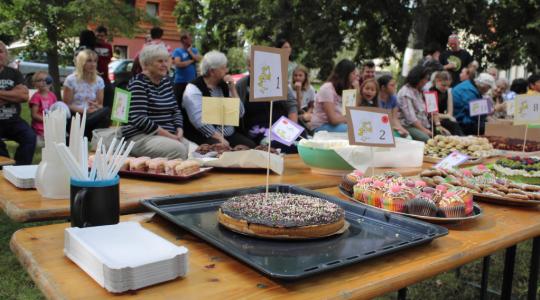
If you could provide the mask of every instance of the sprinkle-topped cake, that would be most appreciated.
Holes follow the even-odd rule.
[[[234,231],[242,233],[261,237],[282,238],[313,238],[322,237],[334,234],[343,228],[345,224],[343,209],[334,203],[315,197],[304,195],[285,193],[269,193],[267,200],[264,192],[234,197],[223,203],[218,212],[218,220],[220,224]]]

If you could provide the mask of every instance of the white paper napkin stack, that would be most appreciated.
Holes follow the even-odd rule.
[[[3,173],[5,178],[14,185],[19,188],[26,189],[31,189],[35,188],[35,179],[38,165],[26,165],[22,166],[5,166],[3,169]]]
[[[104,288],[111,292],[116,293],[137,289],[162,282],[174,279],[180,276],[185,277],[188,269],[188,249],[184,247],[175,245],[155,234],[143,228],[138,222],[123,222],[115,225],[80,228],[73,227],[65,229],[64,254],[74,262]]]

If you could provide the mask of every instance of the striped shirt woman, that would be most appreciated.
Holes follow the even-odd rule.
[[[131,152],[133,156],[165,157],[170,159],[175,158],[187,159],[189,143],[184,137],[182,114],[178,106],[168,74],[169,53],[163,45],[147,45],[140,51],[139,58],[144,71],[131,79],[128,88],[131,93],[131,100],[128,125],[122,128],[124,137],[129,141],[134,141],[135,145]]]
[[[171,81],[166,77],[162,78],[159,85],[154,85],[146,75],[140,73],[130,80],[128,88],[132,95],[131,100],[129,119],[128,125],[123,127],[123,134],[127,139],[141,133],[152,134],[157,130],[159,126],[173,134],[176,133],[177,128],[183,128],[183,123],[182,114],[176,102]]]

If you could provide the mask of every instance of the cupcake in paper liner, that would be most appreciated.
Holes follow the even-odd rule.
[[[462,199],[453,192],[447,192],[439,203],[439,211],[443,217],[452,218],[458,218],[467,216],[466,213],[466,209],[465,204]]]
[[[382,203],[383,195],[386,190],[385,183],[382,181],[376,180],[368,190],[368,200],[367,204],[377,207],[381,208],[382,207]]]
[[[372,184],[373,180],[373,179],[369,177],[366,177],[359,180],[358,183],[353,186],[353,198],[364,203],[366,203],[364,199],[365,197],[366,190],[369,189]]]
[[[383,208],[391,211],[400,212],[405,212],[405,206],[408,200],[411,199],[412,195],[407,189],[409,189],[405,186],[393,185],[383,195],[383,201],[382,199]]]
[[[422,195],[420,195],[406,202],[406,209],[409,214],[434,217],[437,213],[437,207],[435,203],[430,199]]]
[[[468,189],[458,187],[456,188],[450,189],[451,192],[455,193],[455,197],[460,198],[463,202],[465,206],[465,215],[468,216],[472,214],[474,209],[473,204],[473,196]]]
[[[343,189],[351,194],[353,194],[353,189],[354,185],[358,183],[363,177],[364,174],[360,171],[356,170],[344,176],[342,182],[341,181],[341,186]]]
[[[359,183],[354,186],[354,198],[359,201],[372,206],[378,207],[382,207],[382,199],[384,187],[384,183],[377,180],[373,181],[372,178],[363,178]]]

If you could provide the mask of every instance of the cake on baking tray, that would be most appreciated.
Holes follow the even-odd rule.
[[[254,236],[270,238],[292,238],[296,239],[309,238],[319,238],[339,233],[346,225],[343,209],[338,205],[322,199],[305,195],[272,192],[268,194],[268,198],[262,193],[232,197],[223,203],[217,213],[219,223],[233,231]]]

